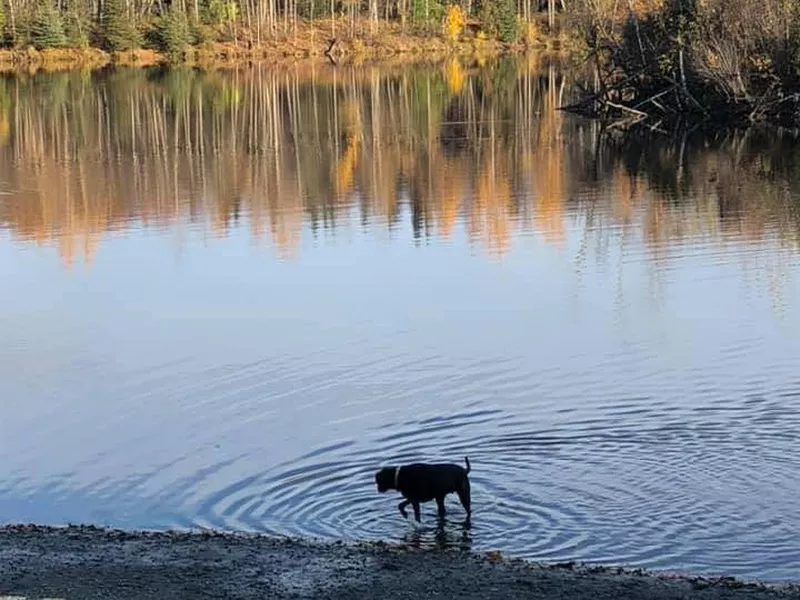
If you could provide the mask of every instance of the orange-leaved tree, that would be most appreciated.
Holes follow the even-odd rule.
[[[465,25],[465,16],[460,6],[456,4],[452,4],[448,6],[444,22],[444,31],[447,39],[454,42],[457,41]]]

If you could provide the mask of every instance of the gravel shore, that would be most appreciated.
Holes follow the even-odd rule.
[[[132,532],[77,526],[58,528],[23,525],[0,527],[0,598],[116,599],[210,598],[249,599],[327,598],[341,600],[379,598],[386,600],[444,598],[484,600],[517,598],[578,600],[675,599],[800,599],[800,585],[765,585],[735,580],[663,575],[612,568],[589,568],[570,564],[545,566],[523,561],[502,559],[499,555],[430,550],[424,551],[377,543],[320,543],[262,536],[214,533]]]

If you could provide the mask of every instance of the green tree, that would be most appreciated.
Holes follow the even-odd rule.
[[[509,43],[514,42],[517,38],[516,4],[514,0],[482,0],[480,5],[479,16],[481,23],[483,29],[493,37],[503,42]]]
[[[414,22],[423,24],[427,26],[436,23],[440,23],[444,16],[445,8],[443,4],[438,0],[413,0],[412,9]]]
[[[0,2],[0,43],[3,43],[7,41],[9,36],[8,35],[5,28],[6,22],[6,17],[4,3]]]
[[[71,10],[67,14],[64,20],[64,28],[66,36],[67,45],[76,48],[89,48],[88,26],[85,18],[75,10]]]
[[[189,23],[186,13],[178,8],[173,4],[167,12],[158,22],[156,28],[156,37],[158,49],[167,54],[170,59],[176,59],[181,57],[191,42],[191,35]]]
[[[227,16],[227,4],[226,0],[208,0],[204,5],[202,13],[203,22],[216,26],[223,24],[226,20]]]
[[[102,39],[106,48],[112,51],[121,51],[135,48],[138,44],[138,33],[128,14],[125,0],[105,0],[101,14],[100,25]]]
[[[39,3],[31,25],[31,41],[37,49],[65,47],[67,42],[62,19],[60,14],[57,10],[48,0]]]

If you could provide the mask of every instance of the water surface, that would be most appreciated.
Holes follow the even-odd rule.
[[[687,140],[601,138],[598,127],[555,110],[575,96],[579,75],[533,61],[407,68],[252,68],[220,73],[135,71],[5,78],[0,83],[0,331],[0,520],[48,523],[85,522],[127,527],[208,527],[343,539],[381,539],[488,549],[540,560],[582,560],[776,579],[800,579],[800,307],[798,297],[800,222],[800,146],[790,139],[753,133]],[[371,476],[379,466],[420,459],[462,462],[467,454],[473,465],[473,529],[465,532],[455,497],[444,531],[435,528],[435,503],[425,507],[421,527],[401,519],[393,495],[377,495]]]

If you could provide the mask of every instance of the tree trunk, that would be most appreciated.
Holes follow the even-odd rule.
[[[310,0],[310,26],[311,44],[313,48],[315,39],[314,13],[315,5],[314,0]]]
[[[9,8],[9,13],[10,21],[12,36],[12,42],[15,46],[17,42],[17,37],[16,24],[14,4],[13,0],[8,0]],[[99,20],[99,12],[98,14],[98,22]]]

